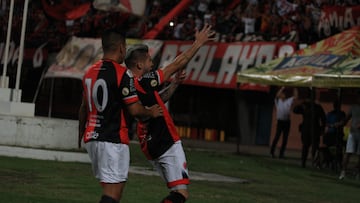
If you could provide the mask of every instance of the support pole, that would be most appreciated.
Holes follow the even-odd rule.
[[[5,48],[4,58],[4,62],[1,86],[3,88],[7,88],[7,85],[5,85],[6,78],[7,68],[9,49],[10,39],[12,26],[12,22],[14,6],[14,0],[11,0],[10,2],[10,6],[8,19],[8,23],[7,34]]]
[[[12,100],[16,102],[21,102],[21,91],[19,90],[20,82],[21,71],[22,67],[24,51],[24,44],[25,38],[26,24],[27,20],[28,8],[29,0],[25,0],[24,4],[24,8],[23,15],[21,32],[19,52],[19,58],[17,67],[17,71],[15,89],[15,94],[13,99]]]
[[[235,90],[236,109],[237,115],[237,121],[241,127],[241,125],[242,125],[240,121],[240,117],[241,115],[239,113],[240,109],[239,104],[239,99],[240,97],[239,93],[240,89],[239,89],[241,84],[238,81],[237,83],[237,88]],[[242,133],[240,127],[238,127],[236,131],[237,132],[236,141],[236,153],[239,154],[240,154],[240,150],[241,136]]]
[[[143,39],[155,39],[158,35],[164,28],[173,18],[177,16],[189,6],[192,2],[192,0],[183,0],[175,6],[168,14],[161,18],[161,20],[154,26],[152,30],[151,30],[143,36]]]
[[[52,114],[53,101],[54,93],[55,78],[52,78],[51,80],[51,84],[49,103],[48,117],[51,118]]]
[[[339,132],[338,128],[336,131],[336,143],[335,141],[336,147],[335,164],[335,171],[338,172],[340,168],[341,170],[342,165],[342,161],[343,161],[342,157],[343,153],[343,149],[342,144],[340,139],[339,141],[339,137],[344,134],[342,133],[344,132]],[[337,106],[338,104],[337,109],[339,110],[338,115],[341,115],[342,110],[343,96],[343,90],[340,86],[337,90],[337,97],[338,101]],[[342,126],[341,130],[343,130],[343,127],[345,126]],[[339,142],[340,140],[340,144]]]
[[[44,69],[41,76],[36,90],[34,96],[32,103],[36,103],[36,99],[37,100],[40,89],[45,76],[47,69]]]

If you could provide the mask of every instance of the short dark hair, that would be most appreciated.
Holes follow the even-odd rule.
[[[128,68],[131,68],[135,66],[138,60],[143,60],[146,54],[148,54],[149,50],[148,46],[144,44],[136,44],[134,45],[133,45],[127,50],[125,58],[125,63]]]
[[[105,30],[102,34],[101,41],[102,39],[102,46],[104,53],[109,52],[115,51],[118,47],[118,46],[122,44],[125,46],[125,36],[121,32],[116,29],[107,29],[109,30]]]

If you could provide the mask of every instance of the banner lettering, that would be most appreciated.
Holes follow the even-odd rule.
[[[360,23],[360,6],[345,7],[339,6],[327,6],[323,8],[321,12],[321,16],[318,25],[318,32],[322,35],[326,36],[327,37],[336,34],[333,30],[340,31],[345,30],[349,28],[358,25],[359,27]]]
[[[220,88],[237,88],[236,73],[269,61],[279,56],[279,54],[283,55],[292,54],[295,50],[295,44],[290,42],[247,42],[245,43],[237,42],[235,43],[210,43],[202,46],[189,62],[186,67],[187,76],[184,82],[186,84]],[[73,37],[63,48],[58,54],[55,61],[49,68],[45,77],[65,77],[81,79],[85,71],[93,64],[102,57],[101,39]],[[154,58],[162,50],[161,57],[157,67],[161,68],[172,62],[179,54],[190,48],[192,42],[176,41],[142,40],[127,39],[127,47],[131,47],[132,44],[143,43],[148,45],[150,54]]]
[[[47,56],[47,50],[43,48],[47,45],[45,43],[36,48],[25,48],[24,51],[24,60],[28,60],[32,61],[33,67],[34,68],[38,68],[42,66]],[[19,58],[19,47],[12,40],[9,45],[8,59],[7,64],[11,63],[12,66],[14,66],[18,60]],[[1,41],[0,46],[0,58],[1,64],[4,64],[5,60],[5,43]]]
[[[285,69],[295,68],[305,66],[310,66],[316,68],[324,68],[329,67],[344,58],[342,56],[334,55],[314,55],[312,56],[296,56],[288,58],[285,58],[279,65],[274,68],[274,70]]]
[[[250,42],[246,43],[214,43],[203,46],[199,50],[186,66],[187,76],[183,84],[187,84],[206,86],[220,88],[237,88],[236,77],[236,73],[269,61],[279,56],[278,50],[282,50],[282,55],[290,54],[295,51],[295,45],[292,43],[280,43],[258,42]],[[164,66],[174,60],[177,55],[189,48],[190,44],[186,42],[168,41],[170,42],[165,42],[160,62],[160,67]]]

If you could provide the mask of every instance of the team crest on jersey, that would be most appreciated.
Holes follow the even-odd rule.
[[[127,96],[129,93],[129,89],[126,87],[125,86],[122,90],[122,94],[125,96]]]
[[[152,79],[150,83],[151,85],[153,87],[157,86],[158,82],[154,79],[153,81]]]

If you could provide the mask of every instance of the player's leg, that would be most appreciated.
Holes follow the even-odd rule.
[[[172,145],[172,147],[156,160],[157,168],[159,172],[164,179],[167,184],[167,186],[171,191],[168,196],[167,196],[161,201],[164,203],[182,203],[186,201],[189,197],[189,193],[187,189],[187,185],[189,184],[189,178],[186,159],[181,143],[181,140]]]
[[[353,135],[351,134],[353,133],[349,133],[349,134],[346,145],[346,149],[345,151],[346,153],[343,161],[342,168],[339,178],[340,179],[344,179],[346,175],[346,172],[347,168],[351,155],[352,154],[356,152],[356,143]]]
[[[160,202],[165,203],[181,203],[185,202],[189,195],[187,189],[187,185],[185,184],[181,185],[177,185],[169,189],[171,190],[171,191],[168,196],[167,196]],[[164,161],[164,156],[161,157],[155,160],[150,160],[150,162],[156,169],[159,173],[160,177],[167,183],[168,183],[168,179],[167,177],[168,171],[167,173],[169,167],[164,168],[165,164],[166,166],[167,161]]]
[[[285,154],[285,152],[287,145],[288,139],[290,128],[290,123],[291,125],[290,121],[284,121],[283,132],[283,136],[282,145],[280,151],[279,158],[284,158]]]
[[[340,173],[339,179],[341,180],[345,178],[346,174],[347,166],[350,159],[351,153],[348,153],[346,152],[343,160],[342,169]]]
[[[171,200],[172,203],[184,203],[189,197],[189,193],[187,188],[187,184],[183,183],[179,183],[177,184],[173,184],[173,186],[171,187],[169,187],[171,191],[169,195],[166,197],[165,197],[163,201],[166,200]],[[169,183],[168,184],[169,186]]]
[[[100,203],[117,203],[120,201],[125,184],[125,182],[121,183],[104,183],[103,186],[103,193],[101,198]]]
[[[343,140],[344,134],[342,133],[338,133],[338,136],[336,138],[336,153],[335,158],[336,168],[335,168],[337,172],[338,168],[342,169],[340,168],[342,168],[343,160],[344,153],[343,152],[343,145],[344,147]]]
[[[169,195],[162,200],[161,203],[183,203],[185,202],[187,198],[184,195],[184,193],[177,192],[173,191],[171,191]],[[184,190],[183,192],[185,192]]]
[[[320,137],[319,133],[315,132],[314,133],[314,134],[312,138],[312,142],[311,144],[312,148],[311,149],[312,165],[314,167],[319,167],[319,159],[320,161],[319,153],[320,141]]]
[[[103,193],[101,198],[100,203],[116,203],[120,201],[125,184],[127,180],[129,167],[129,162],[130,158],[128,145],[122,144],[118,144],[106,142],[91,142],[86,144],[86,148],[89,153],[90,158],[92,162],[93,171],[97,179],[102,183],[103,189]]]
[[[301,162],[301,166],[304,168],[306,167],[306,163],[307,159],[310,146],[310,142],[311,142],[308,134],[303,133],[301,134],[302,146]]]
[[[358,181],[360,178],[360,135],[357,135],[356,138],[356,153],[358,158],[356,166],[357,169],[356,178]]]
[[[281,133],[283,130],[283,128],[282,121],[278,120],[277,119],[276,132],[271,146],[270,153],[273,158],[275,157],[275,150],[279,139],[281,135]]]

